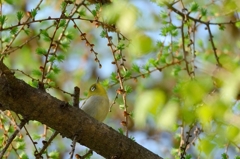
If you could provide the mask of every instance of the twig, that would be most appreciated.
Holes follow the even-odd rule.
[[[46,149],[51,143],[54,138],[59,134],[57,131],[55,131],[47,142],[43,142],[43,146],[39,153],[35,153],[34,156],[35,154],[36,159],[40,159],[42,155]]]
[[[222,66],[219,61],[219,58],[216,51],[217,50],[214,43],[213,38],[212,31],[211,33],[210,25],[208,24],[206,24],[207,28],[209,33],[210,39],[209,39],[211,43],[215,57],[216,60],[219,67],[221,67]]]
[[[128,115],[125,115],[125,114],[129,114],[127,112],[128,110],[126,102],[126,93],[124,89],[124,81],[121,75],[120,71],[120,67],[118,63],[118,61],[116,57],[116,52],[117,52],[116,48],[113,47],[112,38],[113,37],[109,36],[107,31],[105,28],[106,33],[106,37],[108,41],[108,46],[110,47],[114,60],[114,62],[113,62],[117,69],[117,73],[118,79],[120,85],[120,89],[117,90],[117,93],[122,94],[124,106],[125,110],[123,111],[127,113],[124,113],[124,115],[125,118],[124,124],[126,127],[126,135],[128,138],[128,126],[127,128],[128,122]]]
[[[187,21],[186,17],[188,17],[186,15],[188,14],[183,14],[182,19],[181,30],[182,44],[183,48],[182,46],[183,51],[184,59],[186,65],[186,69],[188,73],[189,76],[191,76],[191,73],[189,69],[187,55],[188,57],[188,52],[186,50],[185,46],[185,42],[184,27],[185,21]]]
[[[72,145],[72,149],[70,153],[71,154],[70,159],[74,159],[73,158],[74,153],[77,140],[78,135],[75,135],[73,139],[72,143],[71,147]]]
[[[5,146],[0,152],[0,158],[3,158],[3,156],[6,151],[14,139],[23,127],[28,121],[27,119],[22,119],[20,124],[18,126],[19,129],[16,129],[12,135],[11,135],[7,141],[6,145]]]
[[[16,34],[14,34],[14,36],[10,42],[5,46],[7,46],[3,51],[2,49],[1,54],[4,54],[10,47],[11,49],[10,45],[11,46],[20,33],[20,32],[25,28],[23,27],[29,23],[27,23],[24,25],[22,25],[22,27],[18,30]],[[43,1],[44,0],[40,0],[36,7],[35,8],[35,9],[39,8],[39,7]],[[28,22],[29,19],[31,19],[31,17],[28,17],[26,20],[26,22]],[[1,32],[2,30],[3,29],[0,30]]]
[[[78,108],[79,106],[79,102],[80,92],[80,88],[76,86],[75,88],[74,86],[74,90],[73,101],[73,106]]]

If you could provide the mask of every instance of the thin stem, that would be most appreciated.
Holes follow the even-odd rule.
[[[23,119],[22,121],[21,119],[21,122],[18,126],[19,129],[16,129],[12,135],[11,135],[7,141],[6,145],[5,146],[0,152],[0,158],[4,158],[3,157],[6,151],[12,142],[20,131],[28,121],[27,119]]]

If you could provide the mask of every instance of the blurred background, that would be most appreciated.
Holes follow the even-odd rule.
[[[60,45],[55,53],[59,59],[47,64],[46,70],[50,65],[52,70],[47,74],[44,82],[49,83],[47,92],[61,100],[68,101],[72,104],[72,97],[66,92],[73,93],[75,85],[80,87],[81,103],[86,97],[89,86],[95,82],[98,76],[107,90],[111,105],[111,111],[104,123],[112,127],[116,130],[126,132],[126,128],[123,124],[125,120],[123,107],[127,105],[130,116],[128,129],[130,137],[143,146],[162,157],[167,158],[176,158],[178,152],[182,134],[186,131],[194,131],[196,139],[195,145],[190,147],[187,152],[194,158],[200,157],[221,158],[223,153],[227,151],[230,159],[239,154],[239,123],[231,123],[233,118],[239,118],[239,104],[237,99],[239,88],[239,21],[239,1],[212,1],[202,0],[191,1],[187,0],[177,1],[172,6],[183,14],[177,14],[174,10],[168,8],[164,1],[127,0],[125,1],[116,1],[109,5],[90,4],[86,7],[80,7],[74,16],[76,25],[70,21]],[[45,56],[39,53],[39,48],[49,49],[49,41],[46,34],[51,35],[55,30],[53,26],[55,20],[49,20],[37,21],[43,19],[60,18],[63,6],[62,1],[33,1],[29,0],[15,1],[1,1],[1,15],[7,15],[7,24],[2,26],[7,27],[18,24],[16,13],[21,11],[24,15],[22,21],[26,20],[32,12],[39,5],[35,19],[19,33],[7,53],[3,53],[5,47],[14,37],[21,26],[16,30],[1,31],[1,45],[2,55],[7,57],[3,60],[15,73],[17,77],[36,87],[36,79],[42,80],[41,70],[46,60]],[[60,155],[56,158],[68,158],[71,150],[71,141],[58,136],[47,151]],[[41,141],[49,138],[52,132],[51,128],[47,129],[48,133],[44,134],[44,126],[35,121],[31,121],[27,126],[28,131],[32,133],[34,140],[38,142],[37,146],[42,147]],[[124,80],[124,85],[127,92],[125,105],[121,94],[116,94],[120,86],[116,76],[117,68],[113,60],[115,55],[111,49],[112,46],[120,51],[118,63],[122,66],[120,70]],[[21,130],[25,141],[25,149],[30,158],[33,158],[33,148],[25,131]],[[97,16],[102,21],[117,28],[117,32],[104,28],[93,19]],[[234,125],[234,131],[230,131],[229,141],[224,140],[229,132],[217,133],[229,126],[229,123]],[[76,153],[83,154],[87,149],[77,144]],[[214,51],[216,51],[224,70],[219,69]],[[68,15],[74,6],[69,3],[65,10]],[[195,19],[185,19],[184,25],[181,15],[185,14]],[[104,38],[105,33],[112,37],[111,46],[108,38]],[[211,92],[219,91],[216,98],[211,96]],[[57,30],[56,39],[61,35],[62,30]],[[95,154],[91,157],[97,159],[102,157]],[[202,129],[206,129],[205,133],[198,134]],[[198,121],[191,129],[191,123]],[[217,141],[213,143],[208,143],[215,138]],[[219,81],[225,83],[218,86]],[[208,21],[214,24],[206,25]],[[209,25],[212,37],[207,27]],[[216,48],[213,50],[213,41]],[[13,153],[8,157],[17,155]],[[89,48],[89,43],[94,46]],[[1,115],[2,121],[5,115]],[[208,146],[203,148],[204,143]],[[4,133],[3,128],[0,133]],[[183,125],[184,129],[179,125]]]

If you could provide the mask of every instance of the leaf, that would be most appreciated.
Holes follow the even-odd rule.
[[[240,21],[239,21],[235,23],[235,26],[238,28],[240,28]]]
[[[104,38],[105,38],[107,34],[105,30],[102,30],[102,32],[100,34],[101,37]]]
[[[37,54],[40,55],[46,55],[47,51],[43,48],[37,48],[36,51]]]
[[[51,151],[53,152],[48,153],[48,155],[50,158],[57,159],[59,158],[59,152],[55,151]]]
[[[25,152],[21,152],[20,156],[21,158],[22,159],[29,159],[29,158]]]
[[[19,150],[24,150],[26,145],[25,144],[24,142],[18,142],[17,141],[16,146],[15,148]]]
[[[157,119],[157,124],[159,128],[164,130],[175,131],[176,127],[177,117],[179,112],[179,108],[180,108],[178,103],[176,101],[172,100],[170,101],[166,104],[165,105],[162,109],[159,109],[159,111],[160,111],[156,117],[157,118],[156,121]]]
[[[123,135],[124,133],[123,129],[122,128],[118,128],[118,132]]]
[[[140,68],[137,64],[133,64],[132,67],[132,68],[135,72],[140,73]]]
[[[58,56],[56,57],[59,62],[63,62],[65,58],[65,56],[61,54],[60,55],[56,55]]]
[[[207,9],[203,8],[201,8],[201,13],[202,17],[206,16],[207,14]]]
[[[31,13],[32,18],[36,18],[35,17],[37,14],[37,9],[32,9],[30,13]]]
[[[197,12],[199,7],[199,5],[195,2],[194,1],[191,5],[190,10],[190,12]]]
[[[152,39],[148,36],[144,34],[138,34],[134,36],[131,43],[129,45],[129,51],[133,53],[131,54],[142,55],[148,53],[150,53],[153,49],[153,43]]]
[[[132,91],[132,87],[127,85],[126,84],[124,88],[126,92],[127,93],[131,93]]]
[[[1,26],[3,26],[7,19],[6,15],[0,15],[0,22]]]
[[[59,27],[64,27],[66,25],[66,21],[67,20],[63,19],[61,21],[60,19]]]
[[[13,35],[15,35],[18,31],[18,27],[15,27],[11,29],[10,33]]]
[[[17,14],[17,18],[19,22],[23,17],[23,14],[25,14],[21,11],[18,11]]]
[[[225,153],[224,153],[220,156],[222,156],[222,159],[228,159],[228,155]]]
[[[38,77],[42,76],[42,72],[39,70],[33,70],[32,73],[33,75]]]
[[[213,150],[216,146],[212,141],[213,140],[206,138],[202,138],[204,139],[199,140],[199,147],[200,151],[206,154],[207,155],[209,155]]]
[[[69,41],[74,39],[74,38],[73,34],[72,34],[68,32],[66,32],[64,36],[69,40]]]
[[[4,1],[11,5],[13,4],[13,0],[6,0]]]
[[[219,25],[219,30],[220,30],[224,31],[226,27],[224,26],[226,25]]]
[[[145,90],[145,91],[140,93],[136,98],[134,113],[135,115],[136,126],[143,128],[146,124],[146,122],[147,116],[151,114],[152,115],[156,117],[159,112],[159,110],[161,110],[166,100],[166,97],[164,92],[160,90],[156,89],[154,90]]]
[[[57,74],[61,71],[57,66],[53,66],[53,68],[52,69],[55,74]]]

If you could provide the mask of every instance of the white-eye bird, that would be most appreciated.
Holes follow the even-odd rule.
[[[107,93],[103,86],[97,81],[98,82],[94,84],[89,88],[88,95],[87,99],[84,102],[81,107],[81,109],[89,115],[101,122],[105,119],[108,113],[109,109],[109,101]]]

